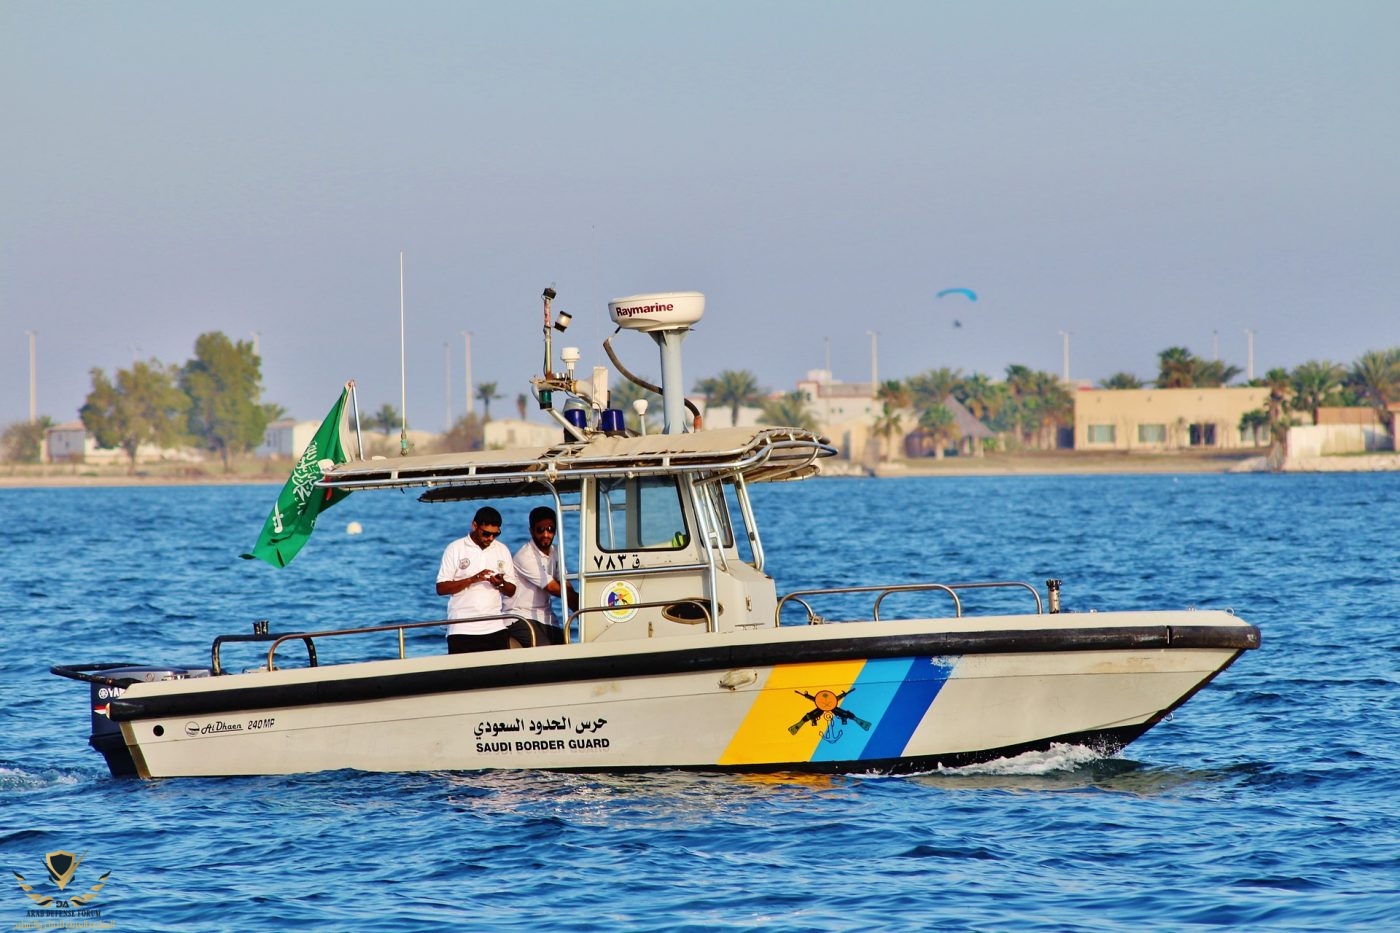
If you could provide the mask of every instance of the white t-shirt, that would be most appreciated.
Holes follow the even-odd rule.
[[[562,627],[562,622],[554,610],[554,598],[548,593],[546,586],[550,580],[558,581],[559,565],[558,551],[553,547],[547,556],[531,541],[526,542],[515,554],[514,563],[517,586],[516,594],[510,602],[510,608],[520,615],[554,627]]]
[[[502,574],[508,582],[519,585],[509,550],[498,540],[493,540],[484,548],[480,547],[467,535],[450,543],[444,552],[437,579],[441,582],[468,578],[485,569]],[[487,581],[482,580],[448,596],[447,618],[458,619],[500,613],[504,608],[505,596]],[[477,635],[488,634],[506,629],[508,623],[500,618],[449,625],[447,634],[464,634]]]

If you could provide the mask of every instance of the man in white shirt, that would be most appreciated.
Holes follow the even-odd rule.
[[[559,574],[561,557],[551,548],[557,532],[557,518],[553,508],[539,507],[532,510],[529,516],[530,540],[515,553],[513,564],[518,586],[515,597],[510,602],[511,611],[532,621],[528,624],[514,622],[511,628],[512,634],[523,645],[530,646],[563,644],[565,640],[563,621],[554,609],[554,602],[560,594]],[[572,587],[568,584],[568,601],[570,609],[577,608],[577,597]]]
[[[504,610],[507,600],[516,595],[517,583],[510,551],[498,538],[501,528],[501,514],[494,508],[488,506],[480,508],[474,517],[469,535],[451,542],[444,551],[437,579],[436,591],[440,595],[449,596],[447,618],[469,620],[450,625],[446,631],[449,654],[509,648],[509,637],[506,620],[498,617]]]

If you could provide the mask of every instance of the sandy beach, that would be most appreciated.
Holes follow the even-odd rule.
[[[878,477],[1008,475],[1083,475],[1261,472],[1268,469],[1264,456],[1256,451],[1099,452],[1063,450],[989,454],[983,457],[956,457],[897,460],[877,465],[873,474]],[[217,469],[192,469],[189,464],[144,464],[134,476],[119,466],[57,465],[8,465],[0,468],[0,488],[31,487],[69,487],[260,484],[279,485],[285,482],[291,468],[290,462],[245,462],[228,474]],[[1367,472],[1400,470],[1400,453],[1375,453],[1371,454],[1312,458],[1286,462],[1281,472]],[[825,475],[871,475],[859,465],[841,460],[823,462]]]

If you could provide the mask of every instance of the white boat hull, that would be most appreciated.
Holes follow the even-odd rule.
[[[539,769],[612,771],[669,768],[754,771],[905,772],[969,763],[1068,741],[1116,752],[1180,704],[1259,640],[1257,629],[1223,612],[1146,612],[990,617],[804,626],[642,641],[626,646],[569,645],[507,652],[433,657],[134,684],[109,706],[134,772],[144,777],[277,774],[347,769],[393,772],[432,770]]]

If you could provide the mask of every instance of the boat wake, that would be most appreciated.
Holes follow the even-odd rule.
[[[20,792],[57,786],[76,785],[81,781],[76,775],[59,771],[48,771],[36,772],[15,766],[0,764],[0,792]]]
[[[948,775],[989,776],[1030,776],[1077,770],[1085,766],[1105,760],[1109,757],[1100,751],[1082,746],[1054,743],[1047,750],[1031,751],[1014,756],[956,768],[943,768],[934,773]]]

